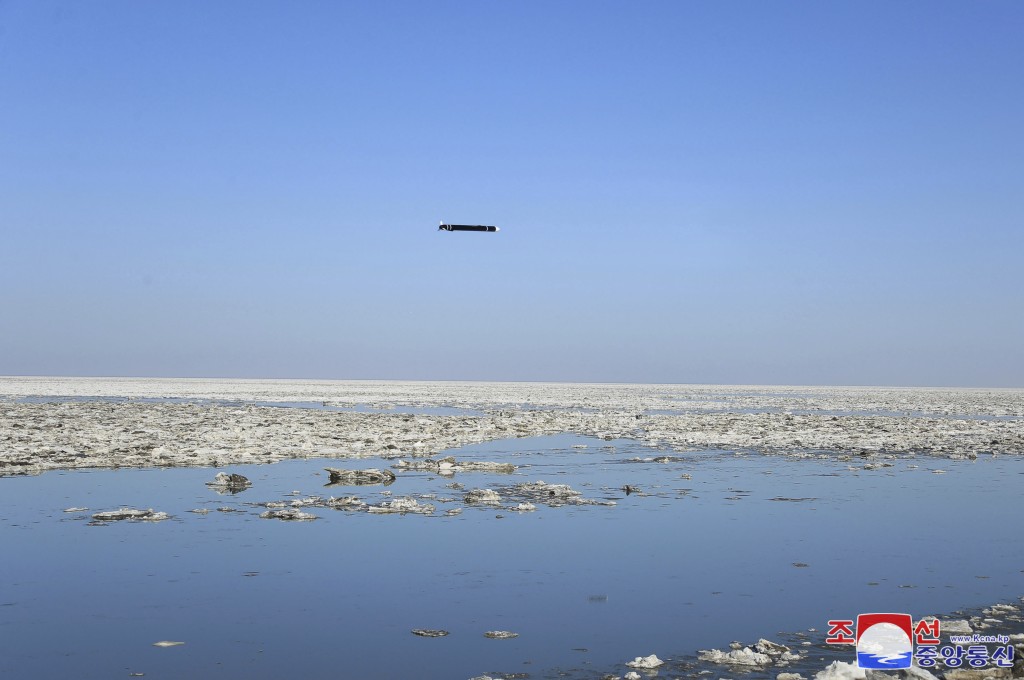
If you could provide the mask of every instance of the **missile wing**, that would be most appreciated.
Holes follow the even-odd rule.
[[[484,225],[467,225],[449,224],[442,221],[437,229],[452,232],[458,231],[473,232],[498,232],[500,227]]]

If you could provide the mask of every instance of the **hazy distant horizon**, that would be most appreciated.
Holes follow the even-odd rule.
[[[1024,133],[1023,2],[918,0],[896,3],[576,2],[286,3],[17,0],[0,3],[0,231],[0,374],[220,376],[787,385],[1024,386]],[[439,233],[437,221],[500,226],[500,233]]]
[[[354,378],[231,376],[111,375],[12,375],[0,375],[0,381],[7,379],[29,379],[58,380],[62,379],[109,380],[225,381],[256,382],[265,381],[301,383],[306,382],[355,383],[360,382],[373,383],[377,382],[410,383],[497,383],[522,384],[639,385],[651,385],[707,387],[752,387],[809,388],[898,389],[902,388],[913,389],[959,390],[1024,390],[1024,385],[932,385],[793,383],[762,383],[740,382],[733,383],[625,381],[575,380],[522,380],[435,378],[414,379],[392,378]]]

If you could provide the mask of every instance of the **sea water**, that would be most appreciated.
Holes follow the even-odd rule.
[[[874,611],[909,612],[916,618],[1019,596],[1024,590],[1024,543],[1016,529],[1023,507],[1024,458],[1007,456],[966,461],[918,457],[891,460],[893,467],[863,471],[859,463],[715,451],[682,454],[645,448],[636,443],[561,435],[494,442],[451,451],[458,459],[510,462],[520,466],[514,474],[460,473],[450,479],[426,472],[401,472],[391,486],[328,487],[324,467],[389,467],[393,459],[311,460],[222,468],[249,477],[254,486],[238,495],[221,495],[206,485],[218,470],[196,468],[74,471],[0,479],[0,676],[15,678],[114,678],[142,672],[148,680],[179,678],[468,678],[485,673],[588,678],[626,670],[622,662],[653,653],[670,660],[737,639],[750,642],[782,631],[827,630],[827,620]],[[262,503],[314,495],[355,495],[372,504],[407,494],[438,506],[434,515],[384,515],[316,508],[317,521],[287,522],[259,518]],[[516,483],[536,480],[570,485],[601,505],[538,506],[535,512],[467,506],[451,483],[502,490]],[[91,513],[123,506],[153,508],[173,515],[168,521],[91,524]],[[417,628],[446,629],[447,638],[421,638],[410,633]],[[517,632],[515,640],[490,640],[482,635],[491,629]],[[162,640],[185,642],[178,647],[153,647]]]

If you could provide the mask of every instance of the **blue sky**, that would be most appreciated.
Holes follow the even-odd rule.
[[[163,2],[33,2],[0,2],[0,374],[1024,386],[1024,40],[1024,4],[1017,2]],[[437,233],[438,220],[501,225],[497,235]]]

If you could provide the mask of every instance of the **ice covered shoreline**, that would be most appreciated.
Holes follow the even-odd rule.
[[[727,450],[846,461],[834,467],[866,480],[914,468],[904,462],[889,468],[889,461],[935,455],[929,467],[983,471],[983,465],[1017,462],[1024,449],[1024,390],[928,390],[889,388],[730,387],[675,385],[592,385],[469,383],[342,383],[255,381],[0,378],[0,477],[74,468],[219,466],[310,458],[387,459],[331,464],[344,469],[391,468],[442,474],[438,454],[465,445],[493,440],[570,432],[612,440],[626,438],[658,447],[659,452],[629,452],[622,460],[677,473],[673,451]],[[824,646],[822,630],[771,636],[796,656],[772,655],[773,644],[752,642],[673,656],[672,644],[631,649],[618,667],[570,669],[565,678],[645,677],[647,666],[627,666],[628,658],[658,653],[660,677],[742,677],[751,680],[884,680],[888,677],[963,680],[988,677],[980,672],[857,673],[852,649]],[[998,617],[981,610],[942,617],[968,620],[974,631],[1020,633],[1020,605]],[[595,460],[607,442],[566,447],[564,455],[576,467],[577,454]],[[474,411],[440,416],[403,412],[396,407],[470,407]],[[460,489],[460,493],[428,489],[463,500],[468,515],[473,507],[500,508]],[[1004,454],[1016,457],[947,466],[936,461]],[[508,496],[500,509],[508,516],[531,499]],[[305,498],[288,501],[303,507],[285,508],[297,520],[314,504]],[[383,408],[372,412],[320,409],[321,404]],[[761,462],[776,471],[787,460],[765,459]],[[746,468],[752,459],[718,456]],[[365,505],[395,512],[375,497]],[[990,677],[1021,677],[1019,667]],[[281,501],[259,507],[273,517]],[[480,461],[465,459],[455,451],[459,464],[480,466]],[[46,482],[47,478],[10,480],[11,484]],[[138,519],[141,523],[159,519],[157,511]],[[517,674],[487,673],[491,678],[512,678]],[[596,498],[604,498],[591,487],[579,486]],[[311,522],[287,530],[304,531]],[[181,508],[156,507],[174,514]],[[951,479],[926,475],[928,481]],[[781,497],[768,500],[814,500]]]
[[[218,466],[233,463],[268,463],[286,459],[316,457],[358,458],[368,456],[418,457],[489,440],[570,432],[604,438],[631,438],[652,446],[675,450],[728,449],[810,456],[849,456],[858,463],[916,454],[961,458],[1024,452],[1024,390],[585,384],[525,383],[374,382],[57,378],[0,378],[0,476],[83,467]],[[422,415],[386,411],[394,406],[474,408],[483,415]],[[255,403],[321,403],[341,407],[360,405],[386,409],[375,413],[259,406]],[[25,402],[25,397],[98,397],[92,400]]]
[[[980,415],[998,417],[1024,417],[1024,388],[950,388],[664,384],[419,381],[347,381],[167,378],[0,377],[0,400],[31,396],[79,397],[176,398],[233,401],[323,402],[336,405],[445,405],[466,407],[511,408],[522,406],[554,408],[590,408],[606,410],[675,409],[701,410],[775,408],[787,409],[910,412],[934,415]]]
[[[783,635],[785,645],[762,638],[755,643],[732,642],[728,649],[699,650],[696,654],[675,660],[664,668],[673,677],[685,678],[738,676],[751,680],[885,680],[896,678],[903,680],[993,680],[1024,677],[1024,636],[1019,627],[1024,620],[1021,613],[1024,596],[1014,601],[954,612],[948,615],[923,617],[941,620],[941,630],[947,631],[940,644],[949,645],[951,633],[998,635],[1008,640],[1014,651],[1010,665],[1003,667],[987,664],[983,667],[973,667],[964,662],[961,668],[944,665],[941,655],[930,669],[919,666],[916,659],[910,668],[890,671],[861,669],[856,666],[854,647],[850,645],[829,645],[824,643],[825,631],[815,629]],[[605,674],[601,680],[619,680],[643,676]],[[502,680],[500,674],[490,680]]]

